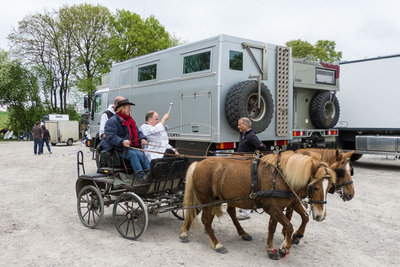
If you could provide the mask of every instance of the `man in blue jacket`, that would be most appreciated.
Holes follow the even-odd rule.
[[[263,144],[255,134],[251,128],[251,121],[248,117],[243,117],[239,119],[238,124],[238,128],[240,132],[240,137],[239,141],[238,152],[254,152],[257,150],[261,151],[266,149],[265,145]],[[237,216],[238,220],[243,220],[250,219],[250,216],[251,210],[246,209],[243,209],[239,212],[241,213],[238,217]]]
[[[140,148],[141,144],[146,145],[147,141],[142,132],[138,128],[134,120],[130,115],[131,105],[135,105],[127,99],[119,101],[115,108],[116,114],[107,121],[105,127],[105,138],[102,139],[101,143],[104,153],[114,148],[119,154],[122,157],[129,160],[137,178],[142,179],[145,174],[143,170],[151,168],[150,167],[149,161],[142,151],[134,149],[130,149],[130,147],[136,148]]]

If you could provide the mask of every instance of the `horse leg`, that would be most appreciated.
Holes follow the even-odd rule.
[[[285,215],[288,220],[291,221],[291,220],[293,213],[293,207],[292,205],[288,207],[287,207]],[[286,233],[285,231],[285,228],[282,228],[282,233],[284,237]]]
[[[226,253],[227,251],[225,247],[221,244],[218,241],[212,229],[212,223],[214,216],[212,213],[212,208],[210,207],[206,207],[204,208],[203,209],[202,218],[201,218],[203,223],[205,227],[205,229],[209,236],[210,240],[210,242],[215,251],[221,253]]]
[[[283,213],[281,210],[272,210],[270,214],[274,219],[278,221],[285,229],[286,233],[285,238],[279,249],[279,254],[283,257],[289,254],[291,246],[291,241],[293,230],[293,226]]]
[[[193,222],[196,218],[198,214],[199,214],[201,210],[199,209],[194,210],[196,211],[188,211],[185,217],[184,222],[181,228],[181,234],[179,237],[181,242],[186,243],[190,242],[189,241],[188,236],[188,232]],[[190,216],[193,212],[194,215]]]
[[[293,207],[294,210],[300,215],[302,220],[301,223],[300,227],[297,230],[293,235],[292,240],[292,244],[299,244],[301,238],[303,238],[305,231],[306,226],[309,221],[309,217],[306,211],[299,201],[296,201],[295,205]]]
[[[247,233],[244,230],[241,226],[236,216],[236,208],[228,205],[227,208],[227,212],[230,216],[232,220],[232,221],[236,228],[239,236],[241,236],[242,239],[246,241],[251,241],[252,239],[252,237]]]
[[[273,216],[270,216],[270,221],[269,219],[267,238],[266,247],[268,255],[270,259],[277,260],[279,259],[279,255],[276,249],[274,248],[273,243],[273,239],[277,224],[277,220],[275,220]]]

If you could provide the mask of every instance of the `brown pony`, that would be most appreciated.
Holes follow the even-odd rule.
[[[227,200],[227,212],[230,216],[239,234],[243,240],[249,241],[253,238],[244,231],[236,217],[236,207],[247,209],[261,208],[282,224],[286,231],[285,239],[280,248],[280,254],[288,254],[291,246],[291,238],[293,231],[293,226],[283,213],[284,208],[296,201],[292,198],[280,198],[276,197],[260,198],[258,204],[248,197],[251,191],[251,160],[230,157],[226,158],[213,157],[202,161],[192,163],[187,171],[184,201],[184,206],[193,208],[188,208],[182,228],[180,238],[182,242],[188,242],[188,231],[192,223],[202,209],[202,215],[201,219],[209,236],[213,248],[218,252],[223,253],[228,251],[219,243],[212,230],[211,225],[215,215],[222,216],[221,202]],[[271,190],[274,177],[276,175],[274,190],[290,192],[290,188],[301,197],[307,195],[318,203],[312,206],[316,220],[321,221],[326,217],[325,208],[326,194],[337,180],[334,172],[324,164],[310,156],[299,154],[292,151],[286,151],[279,155],[271,154],[261,158],[258,167],[258,181],[261,191]],[[267,245],[268,254],[273,253],[276,258],[277,254],[273,247],[273,237],[268,236]],[[282,171],[276,171],[278,159],[280,159],[279,165]],[[284,178],[279,174],[283,173]]]
[[[322,161],[327,162],[336,173],[337,181],[335,188],[335,192],[339,193],[343,201],[347,201],[351,200],[354,196],[355,192],[352,177],[352,167],[350,163],[350,159],[354,151],[344,153],[339,149],[329,149],[309,148],[307,149],[300,149],[296,150],[296,153],[300,153],[306,155],[319,155]],[[298,244],[300,240],[304,235],[306,226],[309,220],[307,213],[299,201],[297,201],[287,208],[286,217],[291,221],[293,210],[297,212],[301,217],[302,221],[300,226],[297,230],[293,235],[292,240],[292,244]],[[283,233],[285,236],[285,230],[283,229]],[[271,222],[275,223],[276,226],[276,222]]]

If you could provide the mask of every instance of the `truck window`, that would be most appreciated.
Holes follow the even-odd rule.
[[[234,70],[238,70],[242,71],[243,69],[243,54],[242,52],[234,51],[230,50],[229,53],[229,69]]]
[[[210,63],[211,51],[207,51],[209,52],[205,52],[188,56],[184,57],[183,66],[183,72],[184,74],[201,71],[210,69]]]
[[[102,96],[103,95],[96,95],[94,103],[94,107],[93,108],[95,113],[99,113],[101,108]]]
[[[152,80],[156,79],[157,67],[156,63],[151,65],[138,68],[138,82]]]
[[[331,70],[325,69],[316,68],[316,83],[321,84],[323,84],[336,85],[336,81],[335,76],[336,76],[336,72],[335,70]]]

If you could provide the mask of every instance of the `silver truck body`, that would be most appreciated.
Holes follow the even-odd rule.
[[[383,57],[366,59],[344,62],[340,62],[341,70],[341,86],[343,90],[337,95],[341,103],[341,117],[337,125],[340,130],[340,141],[345,149],[356,149],[356,153],[363,154],[383,154],[400,155],[400,118],[396,111],[400,97],[400,93],[398,80],[400,65],[400,55],[393,55]]]
[[[290,49],[281,46],[224,35],[220,35],[205,40],[172,48],[114,64],[111,71],[108,84],[104,84],[95,94],[94,99],[108,97],[107,103],[93,113],[90,128],[93,136],[94,132],[91,126],[99,122],[95,117],[100,115],[117,96],[123,96],[135,103],[131,114],[139,126],[143,123],[146,112],[155,109],[161,116],[169,110],[170,103],[173,103],[167,124],[169,139],[180,147],[186,145],[191,146],[237,142],[239,137],[236,120],[241,116],[247,116],[251,118],[255,132],[259,138],[273,149],[275,145],[284,146],[302,142],[316,134],[323,139],[333,137],[330,141],[334,141],[334,134],[326,134],[326,127],[320,128],[313,126],[309,118],[310,102],[314,95],[326,91],[331,92],[339,90],[335,68],[325,67],[317,63],[306,63],[292,60]],[[254,92],[242,97],[249,85],[259,87]],[[197,66],[195,60],[202,57],[209,61],[205,65]],[[236,108],[235,103],[242,103],[244,107],[237,112],[231,111]],[[305,134],[301,136],[293,136],[293,130]],[[293,79],[294,69],[298,70],[296,81]],[[331,72],[327,75],[320,72],[324,69]],[[236,99],[243,98],[245,102],[236,102]],[[234,89],[241,93],[235,95]],[[109,88],[108,92],[103,88]]]

